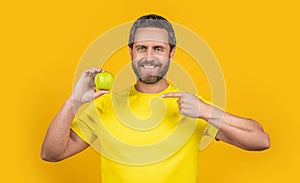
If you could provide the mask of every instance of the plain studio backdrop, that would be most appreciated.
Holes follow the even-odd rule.
[[[65,161],[53,164],[42,161],[39,155],[41,145],[49,123],[71,92],[79,60],[90,44],[99,36],[114,27],[127,22],[133,21],[140,16],[149,13],[157,13],[192,30],[203,39],[214,53],[222,69],[226,85],[226,111],[258,120],[270,135],[272,144],[271,148],[262,152],[247,152],[221,142],[215,142],[207,149],[200,153],[199,174],[198,182],[209,183],[221,182],[226,183],[244,183],[299,182],[298,166],[300,162],[297,136],[300,125],[298,117],[299,101],[299,89],[298,85],[299,71],[299,6],[297,1],[232,1],[168,1],[95,1],[30,1],[13,1],[1,2],[0,10],[1,28],[0,40],[1,48],[1,131],[1,182],[21,183],[63,183],[100,182],[100,158],[94,150],[90,149]],[[183,66],[195,83],[200,95],[210,99],[211,93],[207,77],[200,68],[196,69],[192,62]],[[117,75],[121,68],[130,62],[127,47],[122,47],[113,54],[103,67]],[[180,48],[176,51],[174,61],[180,65],[194,59]]]

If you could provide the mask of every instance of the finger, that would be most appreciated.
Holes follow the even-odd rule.
[[[86,69],[85,72],[90,72],[88,73],[92,72],[92,73],[96,72],[100,72],[101,70],[101,68],[88,68],[90,69]]]
[[[103,72],[104,72],[106,71],[101,68],[91,68],[92,73],[91,71],[91,77],[95,77],[96,75],[97,74]]]
[[[86,76],[92,77],[96,74],[102,70],[99,68],[90,68],[84,71],[84,72]]]
[[[94,93],[94,98],[96,98],[100,96],[105,94],[109,94],[110,92],[106,90],[100,90]]]
[[[179,113],[181,114],[179,115],[186,115],[186,111],[183,109],[181,109]]]
[[[95,76],[97,73],[101,72],[102,69],[100,68],[91,68],[90,70],[91,76]]]
[[[91,76],[93,77],[97,74],[102,72],[106,72],[104,69],[100,68],[92,68],[92,71]]]
[[[162,95],[162,98],[180,98],[184,95],[183,94],[182,92],[172,92],[170,93],[166,93]]]

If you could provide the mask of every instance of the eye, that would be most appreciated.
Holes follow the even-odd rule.
[[[137,49],[139,51],[146,51],[146,47],[144,46],[138,46]]]
[[[165,50],[161,47],[156,47],[155,50],[157,52],[163,52]]]

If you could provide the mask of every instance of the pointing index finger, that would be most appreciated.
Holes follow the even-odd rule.
[[[162,98],[181,98],[182,97],[182,93],[180,92],[170,92],[172,93],[168,93],[162,94]]]

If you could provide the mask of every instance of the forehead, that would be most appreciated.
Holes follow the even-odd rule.
[[[159,28],[153,28],[147,27],[149,28],[138,28],[136,31],[134,38],[134,42],[154,41],[168,43],[168,33],[165,29]]]

